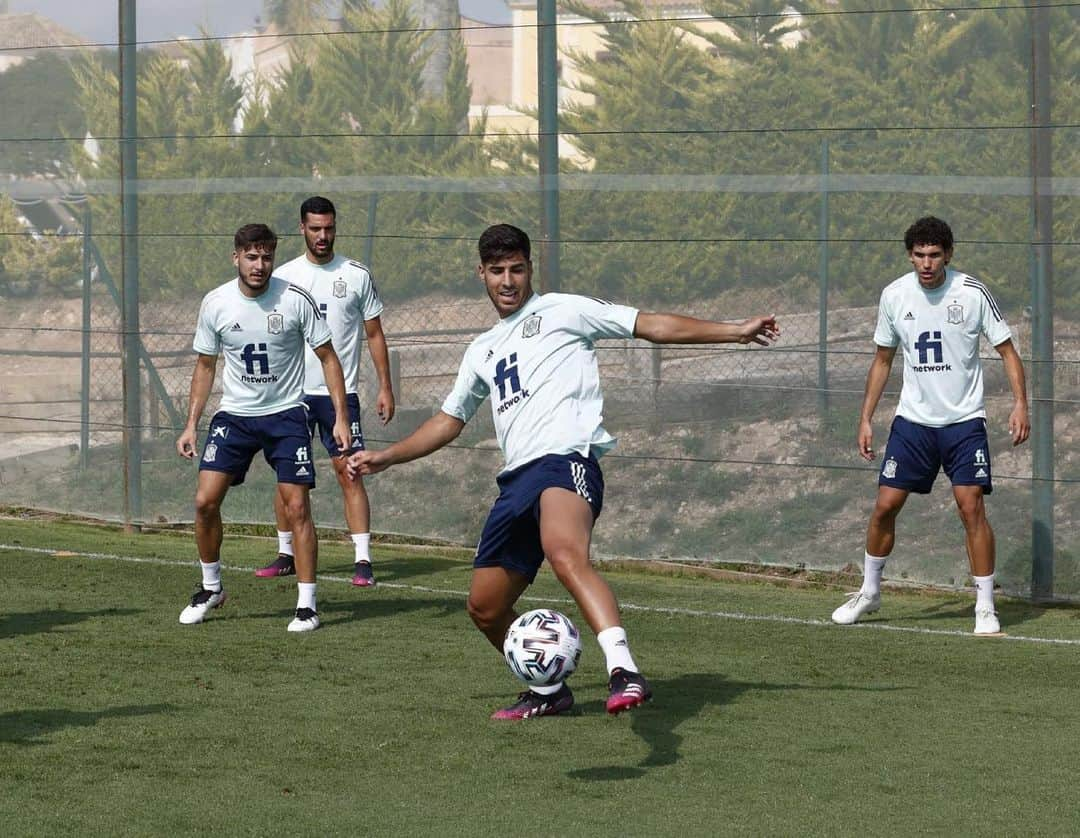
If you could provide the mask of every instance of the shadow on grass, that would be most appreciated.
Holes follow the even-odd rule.
[[[428,576],[443,572],[467,569],[471,569],[471,562],[442,558],[435,555],[416,554],[405,556],[395,556],[391,558],[373,557],[373,568],[377,582],[399,583],[418,577]],[[352,576],[353,564],[351,560],[342,561],[334,557],[320,557],[319,572]]]
[[[1037,620],[1047,611],[1047,607],[1017,600],[1013,601],[997,599],[995,605],[1003,631],[1007,633],[1027,622]],[[973,626],[974,616],[974,597],[968,602],[943,601],[928,605],[916,614],[904,618],[916,621],[924,621],[943,620],[970,621]],[[1049,606],[1060,609],[1064,606]]]
[[[675,764],[680,758],[679,749],[684,738],[675,731],[681,723],[699,715],[706,706],[727,704],[746,692],[802,690],[815,691],[863,691],[876,692],[891,691],[898,688],[867,687],[842,685],[813,686],[802,684],[779,684],[731,681],[713,673],[695,673],[652,682],[655,700],[632,711],[631,729],[650,746],[649,754],[636,766],[624,765],[610,765],[570,771],[566,775],[572,779],[592,781],[622,780],[645,776],[647,769]],[[590,702],[583,710],[604,713],[604,702]]]
[[[133,717],[160,714],[173,710],[173,705],[165,704],[135,705],[110,708],[98,711],[79,711],[64,709],[47,709],[12,711],[0,715],[0,742],[28,746],[44,744],[44,737],[63,729],[73,727],[91,727],[104,719]]]
[[[418,611],[433,611],[439,616],[451,616],[465,613],[465,598],[403,599],[399,598],[387,599],[360,593],[356,599],[348,601],[320,599],[317,607],[322,627],[351,622],[390,617]],[[273,611],[243,614],[242,619],[285,618],[292,614],[292,608]]]
[[[47,610],[34,612],[0,615],[0,638],[19,636],[48,632],[61,627],[75,624],[91,619],[104,616],[121,617],[141,613],[139,609],[119,608],[109,608],[89,611]]]

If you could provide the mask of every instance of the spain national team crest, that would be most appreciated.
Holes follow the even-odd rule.
[[[962,306],[954,303],[947,307],[947,322],[951,324],[959,325],[964,323],[964,314]]]
[[[282,314],[275,312],[268,315],[267,320],[267,329],[270,334],[280,334],[283,332],[284,324],[284,318]]]
[[[346,298],[347,286],[345,281],[341,279],[336,279],[333,284],[333,294],[335,298]]]
[[[526,339],[535,336],[540,333],[541,316],[537,315],[533,315],[523,322],[522,333],[522,338]]]

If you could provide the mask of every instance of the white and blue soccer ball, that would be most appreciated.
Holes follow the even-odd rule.
[[[506,635],[503,646],[504,656],[512,672],[529,686],[546,686],[562,682],[576,670],[581,654],[580,632],[564,614],[550,609],[536,609],[521,615],[512,623]]]

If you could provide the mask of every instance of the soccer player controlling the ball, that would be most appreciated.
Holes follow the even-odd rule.
[[[479,240],[479,276],[501,320],[470,344],[461,363],[455,385],[439,411],[412,434],[382,451],[360,451],[349,457],[350,472],[368,475],[430,454],[454,440],[489,394],[497,437],[506,461],[497,479],[500,492],[484,526],[476,552],[467,608],[474,623],[501,655],[505,634],[517,615],[514,606],[546,558],[558,579],[573,597],[596,636],[606,658],[610,694],[605,707],[612,715],[639,705],[651,698],[651,688],[633,660],[614,594],[588,561],[592,529],[603,505],[604,481],[597,459],[616,444],[602,426],[602,399],[594,341],[599,339],[640,337],[655,343],[734,343],[768,345],[780,334],[774,316],[758,317],[738,323],[720,323],[671,314],[655,314],[578,295],[533,292],[529,237],[518,228],[500,223],[485,230]],[[516,703],[493,714],[494,719],[514,720],[562,713],[573,707],[573,694],[564,682],[522,692]]]
[[[905,233],[905,246],[914,270],[892,282],[882,291],[874,340],[877,349],[868,374],[856,441],[861,458],[873,460],[871,419],[887,382],[897,348],[901,346],[904,365],[900,399],[885,450],[876,500],[866,535],[863,587],[832,613],[834,623],[849,625],[880,608],[880,584],[886,559],[894,548],[896,520],[910,493],[929,494],[938,473],[943,467],[952,483],[954,498],[965,530],[967,553],[976,591],[974,635],[995,635],[1001,632],[993,601],[995,537],[985,514],[984,497],[992,492],[990,455],[986,429],[982,371],[979,355],[980,336],[984,334],[1001,356],[1015,402],[1007,422],[1013,445],[1024,443],[1030,432],[1024,368],[1011,339],[1011,332],[989,290],[974,277],[947,267],[953,255],[953,234],[947,223],[931,216],[918,219]]]

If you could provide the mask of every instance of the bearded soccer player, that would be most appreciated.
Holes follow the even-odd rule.
[[[489,394],[497,437],[507,463],[496,480],[501,491],[484,526],[476,553],[467,609],[475,625],[501,654],[505,634],[516,617],[515,603],[534,579],[544,558],[575,600],[603,650],[609,675],[607,713],[616,714],[649,700],[652,691],[632,655],[613,592],[589,562],[592,529],[604,501],[604,483],[598,460],[616,441],[601,425],[603,405],[594,342],[599,339],[639,337],[657,343],[770,343],[780,334],[774,317],[756,317],[734,325],[669,314],[653,314],[583,296],[533,293],[529,238],[522,230],[502,223],[488,228],[480,237],[478,274],[501,320],[469,345],[454,386],[439,412],[409,436],[383,450],[358,452],[350,457],[349,469],[368,475],[427,455],[453,441]],[[564,713],[573,706],[573,694],[564,682],[545,688],[535,687],[520,694],[516,703],[495,713],[493,719],[513,720]]]
[[[305,351],[304,397],[312,439],[317,431],[333,465],[344,500],[344,515],[354,547],[353,585],[361,587],[375,586],[370,553],[370,509],[368,495],[361,479],[349,480],[345,462],[346,454],[365,448],[360,418],[360,405],[357,391],[361,337],[365,337],[379,384],[375,405],[377,414],[384,425],[393,418],[395,403],[390,379],[388,351],[380,320],[383,307],[370,271],[362,264],[335,254],[336,210],[331,200],[317,196],[306,199],[300,207],[300,230],[305,240],[305,253],[275,271],[276,275],[307,291],[313,297],[327,321],[344,374],[350,441],[348,448],[339,447],[331,433],[336,417],[320,360],[310,348]],[[278,558],[255,573],[260,577],[285,576],[295,572],[293,534],[288,528],[284,499],[279,491],[274,497],[278,536]]]
[[[187,423],[176,444],[179,455],[192,460],[196,454],[197,425],[211,392],[219,353],[225,355],[225,368],[220,409],[212,419],[200,460],[196,497],[195,532],[203,580],[178,619],[185,625],[201,623],[210,611],[222,605],[226,598],[219,571],[222,536],[221,504],[230,487],[242,483],[255,455],[260,452],[277,474],[278,487],[294,539],[298,592],[297,609],[287,631],[304,633],[319,627],[316,599],[317,542],[309,504],[309,489],[316,484],[306,414],[302,401],[305,344],[313,350],[321,364],[337,416],[332,435],[343,448],[349,444],[344,382],[328,325],[308,292],[272,275],[277,238],[265,224],[249,224],[235,233],[233,260],[239,275],[205,295],[199,312],[193,347],[198,356],[191,382]]]
[[[903,379],[900,400],[885,449],[875,506],[867,528],[863,586],[831,614],[835,623],[849,625],[880,608],[880,585],[886,560],[894,548],[896,520],[910,493],[928,494],[941,468],[952,482],[953,495],[965,530],[967,556],[976,591],[974,635],[1000,635],[1000,625],[994,606],[995,541],[985,510],[984,497],[993,491],[979,348],[984,336],[1000,355],[1015,402],[1007,420],[1013,446],[1023,443],[1030,435],[1024,368],[1001,310],[987,287],[973,276],[948,267],[954,252],[954,238],[948,223],[930,216],[917,220],[905,233],[905,247],[914,270],[892,282],[882,291],[874,339],[876,352],[868,373],[857,436],[858,454],[869,462],[876,456],[872,445],[872,418],[887,381],[898,346],[902,349]]]

